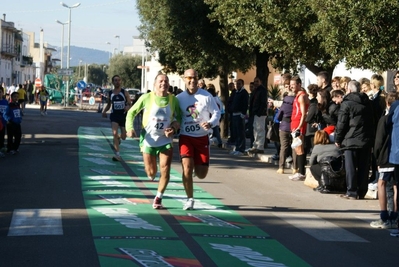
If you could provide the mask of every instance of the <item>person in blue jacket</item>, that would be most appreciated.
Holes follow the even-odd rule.
[[[7,124],[7,135],[8,139],[7,144],[7,153],[16,154],[18,151],[21,140],[22,133],[21,128],[22,117],[21,114],[20,106],[18,102],[18,93],[14,91],[11,95],[11,101],[7,107],[3,115],[4,119]]]

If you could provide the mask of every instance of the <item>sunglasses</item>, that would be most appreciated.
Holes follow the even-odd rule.
[[[185,76],[185,80],[186,79],[189,81],[193,80],[197,80],[199,78],[196,76]]]

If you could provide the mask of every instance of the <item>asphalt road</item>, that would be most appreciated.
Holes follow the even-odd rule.
[[[47,116],[41,116],[36,106],[28,106],[22,125],[23,137],[19,154],[0,159],[0,266],[100,266],[82,194],[81,182],[79,174],[78,142],[77,131],[80,126],[97,127],[109,127],[109,122],[96,112],[50,108]],[[196,179],[195,182],[229,208],[237,212],[280,243],[311,266],[393,266],[397,265],[398,238],[391,237],[388,230],[373,229],[369,225],[370,221],[378,218],[378,200],[344,200],[335,195],[324,195],[314,192],[300,182],[289,181],[288,174],[276,175],[276,166],[246,156],[238,157],[230,156],[227,150],[212,147],[211,167],[207,178],[203,180]],[[60,209],[62,220],[62,235],[26,235],[16,236],[10,235],[10,227],[14,211],[24,209]],[[177,170],[181,169],[176,152],[172,166]],[[275,152],[270,148],[269,153]]]

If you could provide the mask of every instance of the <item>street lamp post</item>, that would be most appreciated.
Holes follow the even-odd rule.
[[[64,41],[64,26],[67,24],[69,24],[69,22],[66,22],[64,23],[58,20],[56,20],[56,22],[62,25],[62,31],[61,46],[61,69],[63,69],[63,57],[64,59],[63,55]]]
[[[76,7],[80,6],[80,3],[77,3],[71,6],[69,6],[66,4],[62,2],[60,2],[61,5],[69,9],[68,32],[68,39],[67,58],[67,69],[69,69],[70,65],[70,50],[71,32],[71,10],[74,8],[78,8]],[[65,104],[65,106],[68,106],[69,98],[69,80],[68,78],[67,83],[66,94],[67,100]]]
[[[120,36],[119,35],[115,35],[115,38],[118,38],[118,53],[120,53]]]
[[[109,59],[110,61],[111,57],[112,52],[110,50],[109,52]],[[110,42],[106,42],[107,45],[111,45],[111,43]]]

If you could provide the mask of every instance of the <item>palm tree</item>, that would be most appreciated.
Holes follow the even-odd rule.
[[[274,100],[280,100],[281,94],[281,89],[280,91],[279,85],[269,85],[268,94],[269,94],[269,98],[273,99]]]

